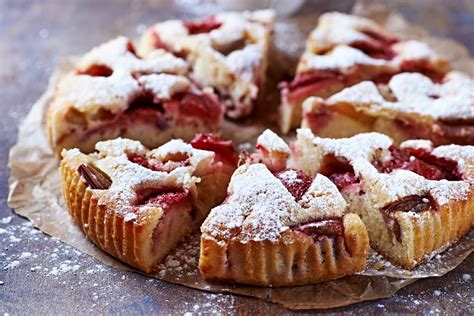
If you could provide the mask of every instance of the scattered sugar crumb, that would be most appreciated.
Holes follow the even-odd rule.
[[[20,259],[30,258],[32,255],[30,252],[22,252],[22,253],[19,258]]]
[[[9,217],[5,217],[1,219],[0,220],[0,224],[9,224],[11,222],[12,218],[12,216],[7,216]]]
[[[13,269],[20,265],[20,261],[16,260],[15,260],[13,261],[12,261],[8,264],[5,266],[5,270]]]
[[[47,39],[49,36],[49,31],[46,29],[45,28],[41,29],[38,33],[39,37],[42,39]]]

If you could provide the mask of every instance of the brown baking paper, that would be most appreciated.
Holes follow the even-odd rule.
[[[165,259],[157,273],[147,276],[198,289],[215,292],[227,292],[256,297],[280,304],[291,309],[320,309],[337,307],[390,296],[403,287],[421,278],[441,276],[458,266],[474,249],[474,232],[472,232],[447,251],[412,271],[398,269],[371,251],[368,267],[361,273],[338,280],[313,285],[278,288],[269,288],[219,283],[208,283],[202,279],[197,268],[199,253],[199,232],[186,239]],[[48,89],[35,104],[19,128],[18,142],[10,151],[9,164],[11,171],[9,182],[10,193],[8,199],[9,206],[19,214],[29,219],[37,227],[46,233],[96,258],[109,266],[127,270],[134,270],[108,255],[92,244],[74,224],[65,207],[61,194],[58,162],[53,155],[46,138],[45,127],[46,110],[53,97],[54,87],[60,75],[71,68],[71,62],[67,62],[51,79]],[[293,18],[277,23],[275,32],[276,48],[271,65],[290,65],[286,67],[271,67],[270,75],[274,82],[269,85],[275,87],[274,83],[290,74],[303,47],[307,33],[313,28],[317,20],[316,15]],[[268,107],[260,111],[256,118],[239,124],[228,122],[224,124],[224,137],[230,138],[239,143],[254,143],[257,136],[267,127],[276,127],[274,114],[278,101],[278,95],[273,88],[265,100]],[[377,6],[366,7],[359,3],[355,8],[357,13],[368,13],[370,17],[376,17],[391,30],[397,30],[397,34],[408,34],[427,39],[423,30],[409,26],[400,16]],[[449,40],[427,38],[432,43],[450,59],[456,61],[455,65],[461,69],[474,69],[472,60],[462,46]]]

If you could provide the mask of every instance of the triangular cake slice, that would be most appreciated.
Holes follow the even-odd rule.
[[[474,223],[474,146],[452,145],[435,147],[428,140],[409,140],[397,147],[388,136],[377,133],[360,134],[351,138],[332,139],[315,137],[309,129],[299,129],[297,133],[297,139],[292,147],[294,160],[291,165],[300,169],[310,176],[319,173],[328,177],[338,188],[348,203],[350,211],[360,216],[367,227],[372,248],[379,252],[393,263],[404,268],[411,269],[441,252],[469,232]]]
[[[467,75],[459,72],[450,72],[439,82],[434,82],[428,77],[418,73],[403,73],[393,76],[387,84],[376,84],[368,80],[345,89],[325,100],[315,97],[307,99],[303,105],[303,118],[302,127],[310,128],[314,133],[321,137],[349,137],[359,133],[375,131],[386,134],[393,138],[398,144],[407,139],[428,139],[437,145],[449,144],[453,143],[460,144],[474,145],[474,80]]]
[[[222,141],[212,135],[198,135],[189,145],[181,140],[173,140],[153,150],[148,150],[140,142],[120,138],[96,143],[96,152],[88,155],[81,153],[78,149],[64,150],[60,168],[63,192],[68,210],[74,221],[91,241],[103,250],[120,260],[147,273],[154,270],[159,262],[186,236],[199,227],[211,209],[225,198],[226,188],[237,163],[237,155],[231,143]]]
[[[386,82],[392,75],[402,72],[418,72],[437,80],[449,70],[449,65],[447,61],[437,56],[427,44],[417,40],[409,40],[401,39],[387,32],[382,26],[371,20],[361,17],[331,11],[320,16],[317,27],[309,34],[304,53],[301,57],[293,81],[281,83],[281,96],[280,119],[282,132],[287,132],[291,129],[298,127],[301,121],[301,106],[304,100],[311,96],[327,97],[345,88],[365,80],[370,80],[376,82]]]
[[[189,65],[186,61],[163,50],[157,50],[143,59],[137,56],[133,45],[130,40],[124,37],[118,37],[91,50],[80,59],[74,71],[62,78],[57,85],[54,98],[48,110],[47,129],[53,151],[58,155],[63,148],[78,148],[85,152],[91,152],[98,141],[116,138],[120,136],[138,140],[152,149],[174,138],[180,138],[190,141],[196,133],[219,133],[224,110],[217,97],[210,89],[202,89],[185,76]]]
[[[213,209],[201,228],[201,251],[199,265],[202,276],[207,279],[268,286],[283,286],[314,283],[339,278],[360,271],[365,267],[368,248],[368,236],[365,228],[358,215],[346,213],[347,205],[334,184],[323,175],[308,176],[296,169],[287,169],[286,164],[289,154],[289,147],[275,134],[268,130],[259,137],[257,146],[261,152],[252,156],[235,171],[228,188],[227,198],[221,205]]]
[[[225,103],[227,116],[231,118],[239,118],[249,115],[256,106],[264,84],[267,61],[267,57],[275,15],[272,9],[252,12],[225,12],[200,20],[185,21],[173,20],[162,22],[154,25],[143,35],[139,48],[139,54],[146,56],[158,49],[164,49],[184,58],[191,64],[191,77],[200,85],[214,87],[217,93]]]

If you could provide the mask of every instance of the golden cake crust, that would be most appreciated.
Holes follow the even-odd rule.
[[[348,214],[343,216],[344,235],[336,237],[325,237],[321,240],[316,241],[310,236],[291,231],[284,233],[278,241],[252,241],[243,243],[238,240],[227,241],[218,239],[205,233],[201,237],[201,251],[199,265],[201,273],[204,278],[233,282],[266,286],[284,286],[310,284],[335,279],[355,273],[365,268],[368,249],[368,236],[364,225],[358,216],[353,214]]]

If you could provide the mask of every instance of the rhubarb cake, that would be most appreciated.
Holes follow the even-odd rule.
[[[189,142],[196,133],[219,133],[224,111],[224,107],[210,88],[201,88],[186,76],[189,65],[186,61],[163,50],[156,50],[145,58],[138,57],[130,40],[124,37],[118,37],[91,50],[80,59],[74,71],[63,77],[57,85],[54,98],[48,110],[47,126],[50,142],[55,153],[59,155],[62,149],[78,148],[85,152],[91,152],[98,141],[122,137],[138,140],[152,149],[174,138],[181,138]]]
[[[309,98],[303,104],[303,118],[302,127],[310,128],[314,133],[321,137],[349,137],[359,133],[375,131],[389,135],[398,144],[409,139],[429,139],[436,145],[452,144],[474,145],[474,80],[467,75],[459,72],[449,72],[438,84],[428,77],[419,73],[403,73],[393,76],[387,84],[376,84],[367,80],[348,88],[324,100],[318,97]]]
[[[263,87],[267,63],[267,55],[275,16],[273,10],[262,10],[253,12],[225,12],[200,20],[185,21],[177,20],[170,20],[156,24],[146,31],[141,40],[138,52],[143,56],[147,56],[157,49],[164,49],[177,56],[185,58],[191,65],[191,77],[201,85],[213,87],[226,106],[226,115],[231,118],[240,118],[250,114],[258,102]]]
[[[345,88],[365,80],[369,80],[377,82],[386,82],[392,75],[402,72],[418,72],[437,80],[449,70],[448,62],[435,54],[427,44],[416,40],[407,40],[398,38],[384,30],[382,26],[371,20],[361,17],[334,12],[321,15],[317,26],[310,34],[306,44],[306,48],[300,59],[294,79],[290,82],[284,82],[280,84],[281,92],[280,123],[283,132],[287,132],[291,129],[298,127],[301,121],[301,106],[303,101],[311,96],[327,97]]]
[[[393,263],[404,268],[411,269],[447,248],[468,232],[474,224],[474,146],[449,145],[436,147],[428,140],[411,140],[403,142],[398,148],[388,136],[377,133],[366,133],[347,138],[336,139],[320,138],[313,135],[309,129],[299,129],[297,133],[297,139],[292,147],[292,166],[300,169],[308,175],[319,173],[325,175],[336,185],[348,204],[351,212],[358,214],[366,225],[370,240],[371,247],[387,258]]]
[[[63,191],[67,207],[75,222],[90,240],[103,250],[124,262],[145,272],[151,272],[176,244],[200,225],[211,209],[225,198],[227,185],[237,163],[237,155],[230,141],[223,141],[211,135],[197,135],[190,145],[180,140],[172,140],[158,148],[151,150],[146,149],[140,142],[121,138],[99,142],[95,146],[96,152],[86,155],[78,149],[62,150],[63,159],[60,167]]]
[[[333,183],[323,175],[308,176],[298,169],[290,169],[286,166],[290,151],[286,143],[275,134],[268,130],[259,137],[257,147],[261,152],[253,155],[235,171],[228,188],[227,198],[221,205],[214,208],[201,227],[201,249],[199,265],[202,276],[207,279],[267,286],[283,286],[314,283],[343,277],[364,269],[369,245],[367,231],[358,215],[346,213],[347,204]]]

